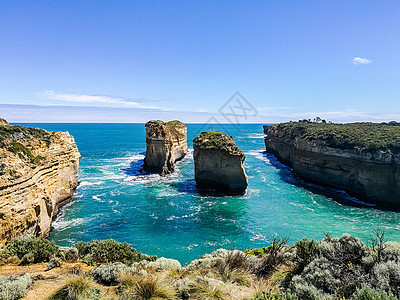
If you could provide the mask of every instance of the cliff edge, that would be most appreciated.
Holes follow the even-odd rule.
[[[0,248],[17,236],[30,236],[45,237],[50,233],[52,219],[58,214],[59,207],[69,200],[78,184],[79,153],[73,137],[67,132],[50,132],[40,129],[17,126],[12,126],[5,122],[0,125]]]
[[[248,184],[248,180],[244,168],[244,163],[245,157],[242,150],[238,148],[232,138],[222,133],[214,131],[207,131],[202,133],[193,140],[196,185],[202,188],[210,188],[218,190],[230,195],[239,195],[244,194]]]
[[[165,175],[174,171],[175,162],[181,159],[186,155],[188,150],[187,141],[187,128],[185,124],[179,121],[164,122],[159,120],[153,120],[145,123],[146,131],[146,156],[144,160],[144,169],[151,172],[156,172]]]
[[[395,122],[378,124],[374,123],[353,123],[345,124],[317,123],[305,121],[291,122],[268,126],[264,126],[266,151],[272,153],[283,163],[293,168],[294,172],[304,179],[336,188],[343,189],[350,194],[358,197],[368,202],[379,203],[400,204],[400,127]]]

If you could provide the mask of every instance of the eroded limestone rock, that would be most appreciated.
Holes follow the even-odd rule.
[[[244,168],[244,163],[245,157],[242,150],[238,148],[232,138],[222,133],[214,131],[207,131],[202,133],[193,140],[196,185],[201,188],[209,188],[218,190],[230,195],[237,195],[244,194],[248,184],[247,177]]]
[[[165,175],[174,171],[175,162],[181,159],[186,155],[188,150],[187,143],[187,128],[185,124],[179,121],[171,121],[166,123],[158,120],[153,120],[145,123],[146,131],[146,156],[144,160],[144,169],[151,172],[156,172]]]
[[[0,125],[0,248],[15,237],[30,235],[40,237],[47,237],[50,231],[52,219],[56,216],[60,207],[70,200],[78,184],[79,153],[73,137],[67,132],[49,132],[44,130],[18,126]]]

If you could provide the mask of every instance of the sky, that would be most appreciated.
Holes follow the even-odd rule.
[[[0,0],[0,116],[11,122],[145,122],[150,119],[179,120],[189,123],[217,122],[270,123],[318,117],[335,122],[372,121],[376,122],[400,120],[400,1],[339,0],[303,1],[152,1],[50,0],[46,1]]]

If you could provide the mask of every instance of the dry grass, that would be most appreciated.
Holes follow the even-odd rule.
[[[146,276],[133,275],[124,271],[120,276],[119,280],[123,287],[123,291],[121,295],[122,299],[148,300],[153,299],[177,299],[175,289],[172,285],[170,281],[165,275],[165,273],[150,273]]]

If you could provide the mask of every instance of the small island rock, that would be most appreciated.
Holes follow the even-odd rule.
[[[144,169],[150,172],[156,172],[165,175],[174,171],[175,162],[181,159],[186,155],[188,150],[187,143],[187,128],[185,124],[179,121],[164,122],[159,120],[153,120],[145,123],[146,131],[146,156],[144,160]]]
[[[240,195],[244,194],[248,184],[247,177],[244,168],[244,163],[245,157],[243,151],[237,147],[232,138],[220,132],[212,131],[207,131],[202,133],[193,140],[196,186],[203,188],[212,188],[230,195]]]

